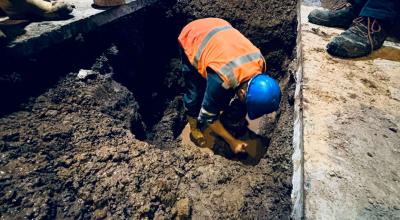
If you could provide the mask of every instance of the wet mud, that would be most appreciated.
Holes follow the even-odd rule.
[[[296,3],[291,1],[272,1],[263,2],[253,1],[165,1],[119,21],[92,35],[84,36],[79,45],[87,50],[93,48],[91,55],[81,59],[70,57],[69,62],[62,71],[57,71],[56,65],[47,67],[48,75],[40,75],[40,70],[47,57],[37,57],[33,62],[35,73],[42,77],[43,86],[29,97],[20,98],[20,107],[3,109],[0,124],[0,216],[5,219],[16,218],[43,219],[102,219],[106,218],[153,219],[255,219],[289,219],[291,210],[292,134],[294,81],[289,66],[294,54],[296,35]],[[216,148],[214,154],[184,143],[180,135],[186,124],[182,102],[184,83],[179,70],[180,61],[176,41],[180,29],[191,19],[212,16],[225,18],[247,36],[260,48],[266,57],[271,75],[280,80],[284,95],[279,113],[264,117],[260,122],[257,134],[242,128],[241,135],[255,135],[263,140],[262,153],[254,153],[259,159],[249,164],[247,156],[233,156],[228,149]],[[12,83],[23,81],[24,77],[29,79],[38,80],[27,73],[27,68],[2,74],[2,82],[12,91]],[[73,53],[75,42],[70,42],[64,47],[65,59]],[[82,71],[90,74],[83,78],[77,77]]]

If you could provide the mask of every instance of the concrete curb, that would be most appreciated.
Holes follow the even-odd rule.
[[[297,7],[297,18],[298,22],[297,33],[297,44],[296,67],[297,67],[295,77],[296,81],[295,96],[294,117],[293,144],[294,152],[292,156],[293,166],[293,172],[292,183],[293,187],[292,192],[292,219],[304,219],[304,158],[303,135],[303,119],[302,96],[302,79],[303,75],[302,56],[301,31],[301,16],[300,12],[301,8],[301,0],[299,0]]]

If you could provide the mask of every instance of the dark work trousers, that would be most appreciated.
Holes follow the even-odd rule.
[[[360,11],[360,16],[366,17],[370,17],[387,22],[391,23],[395,21],[396,17],[397,19],[399,15],[400,5],[400,0],[353,0],[354,5],[355,3],[356,10]]]
[[[207,82],[188,61],[186,55],[181,55],[182,62],[181,67],[182,74],[184,78],[185,84],[185,92],[183,102],[184,100],[184,106],[186,110],[186,114],[191,117],[197,118],[198,117],[204,95]]]
[[[185,83],[184,105],[188,116],[198,118],[202,124],[211,123],[218,118],[220,111],[224,111],[227,119],[236,118],[236,119],[245,117],[247,112],[244,104],[237,100],[230,102],[235,96],[235,89],[226,89],[222,87],[223,82],[216,72],[209,68],[207,68],[207,79],[204,79],[192,65],[191,65],[186,56],[181,56],[181,57],[182,61],[181,68]],[[199,114],[201,107],[216,115],[212,116],[205,114]]]
[[[186,110],[186,115],[197,118],[199,114],[201,107],[208,107],[209,110],[214,110],[216,109],[211,107],[216,107],[218,116],[218,109],[223,109],[229,104],[229,100],[234,96],[233,90],[226,90],[221,86],[223,82],[221,78],[214,71],[207,67],[207,79],[203,78],[198,72],[190,63],[181,50],[181,61],[182,59],[181,69],[184,79],[185,83],[184,106]],[[216,93],[214,92],[221,94],[216,101],[212,93]],[[215,118],[214,117],[204,120],[215,120]]]

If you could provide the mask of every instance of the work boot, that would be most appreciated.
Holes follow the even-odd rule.
[[[190,128],[190,138],[193,143],[197,146],[202,147],[204,147],[206,143],[204,135],[200,130],[198,127],[198,122],[196,118],[188,116],[188,120]]]
[[[67,18],[72,11],[74,6],[63,2],[57,1],[33,0],[0,0],[0,8],[12,19],[29,19],[34,18],[46,20],[56,20],[64,18]]]
[[[357,15],[353,6],[351,3],[344,3],[337,6],[333,9],[332,10],[320,9],[316,9],[310,12],[309,16],[308,17],[309,22],[319,25],[330,27],[349,28],[352,23],[353,19],[356,18]]]
[[[376,19],[368,17],[359,17],[353,21],[353,25],[348,29],[339,35],[332,39],[332,40],[327,46],[327,50],[329,54],[340,57],[347,58],[352,58],[365,56],[369,54],[374,50],[381,48],[387,36],[387,34]]]

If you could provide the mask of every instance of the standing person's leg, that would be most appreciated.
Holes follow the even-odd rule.
[[[384,1],[378,0],[368,0],[360,12],[360,17],[354,20],[352,26],[344,32],[334,38],[327,46],[327,50],[331,55],[348,58],[359,57],[365,56],[369,54],[374,50],[379,49],[383,44],[387,36],[387,32],[397,15],[399,5],[398,0],[388,0]]]
[[[368,1],[369,0],[351,0],[350,2],[352,3],[354,7],[357,12],[357,17],[364,6]]]
[[[369,17],[380,20],[380,21],[389,22],[393,22],[397,15],[399,11],[399,0],[384,0],[386,1],[378,0],[368,0],[362,9],[360,13],[360,16],[365,17]]]

